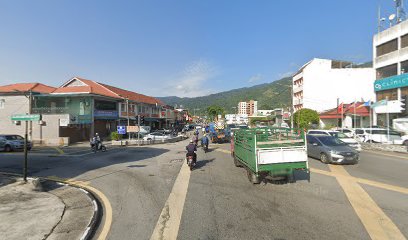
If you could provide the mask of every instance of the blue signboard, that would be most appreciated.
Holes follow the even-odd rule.
[[[95,110],[94,112],[94,116],[97,117],[116,118],[119,116],[118,111],[114,110]]]
[[[117,126],[117,130],[118,134],[122,134],[122,135],[126,134],[126,126]]]
[[[408,86],[408,74],[400,74],[402,75],[398,75],[382,79],[374,81],[374,89],[376,92],[379,91],[404,87]]]

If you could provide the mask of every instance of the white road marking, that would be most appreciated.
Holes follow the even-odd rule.
[[[161,213],[155,228],[152,235],[150,239],[153,240],[176,240],[177,238],[183,210],[188,188],[190,176],[191,172],[187,164],[183,163],[179,173],[169,196]]]

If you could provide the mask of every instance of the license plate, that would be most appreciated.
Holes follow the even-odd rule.
[[[345,160],[353,160],[353,157],[346,157]]]

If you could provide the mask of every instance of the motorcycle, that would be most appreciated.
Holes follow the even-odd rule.
[[[96,146],[98,145],[93,142],[92,142],[90,143],[92,152],[96,153],[99,150],[103,152],[107,151],[106,150],[106,146],[104,146],[100,141],[99,146],[99,147]]]
[[[208,151],[208,144],[203,144],[203,148],[205,153],[209,152]]]
[[[187,157],[187,163],[190,168],[190,171],[192,171],[195,164],[193,162],[193,155],[192,157],[191,155]]]

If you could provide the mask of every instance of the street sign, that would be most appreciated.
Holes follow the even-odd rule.
[[[42,117],[38,114],[14,114],[16,115],[12,115],[11,120],[14,121],[39,121],[41,118]]]
[[[139,132],[139,127],[137,126],[127,126],[127,132],[132,133]]]
[[[117,130],[118,134],[122,134],[122,135],[126,134],[126,126],[117,126]]]

